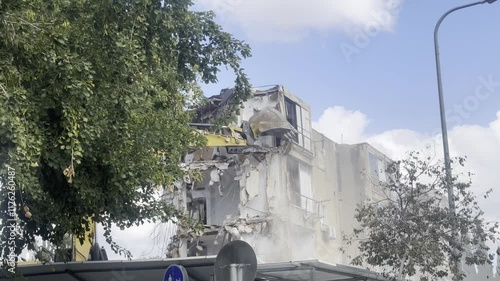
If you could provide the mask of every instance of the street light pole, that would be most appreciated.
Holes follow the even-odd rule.
[[[448,199],[449,207],[451,214],[455,214],[455,206],[452,183],[451,162],[449,153],[449,149],[445,110],[442,82],[441,74],[440,57],[438,39],[438,34],[439,28],[443,20],[450,14],[458,10],[481,4],[491,4],[497,1],[495,0],[484,0],[477,2],[460,6],[452,9],[445,13],[438,21],[435,27],[434,34],[434,39],[435,55],[437,76],[439,100],[441,124],[445,166],[446,178],[446,183],[448,194]],[[453,233],[455,239],[458,238],[457,230],[455,225],[452,225],[452,229]],[[454,247],[454,254],[457,254]]]

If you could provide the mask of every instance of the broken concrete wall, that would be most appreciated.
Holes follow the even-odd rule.
[[[299,187],[305,185],[310,191],[306,195],[314,198],[311,178],[312,167],[309,171],[309,177],[302,176],[302,182],[297,172],[288,170],[288,163],[295,159],[311,167],[313,154],[296,145],[292,145],[283,153],[270,152],[264,155],[251,154],[246,156],[244,160],[240,159],[241,177],[239,178],[240,194],[239,219],[233,218],[224,223],[225,230],[235,239],[243,239],[253,246],[258,258],[262,262],[272,262],[289,261],[291,257],[298,260],[316,257],[316,251],[314,235],[317,222],[317,208],[313,210],[302,206],[299,199],[299,204],[291,204],[292,195],[290,186],[299,184],[298,192],[306,193]],[[309,110],[309,106],[296,97],[286,92],[280,85],[272,89],[265,91],[256,92],[253,98],[244,103],[239,121],[248,120],[257,112],[266,107],[272,107],[285,114],[284,109],[285,95],[303,107]],[[276,145],[274,137],[263,137],[259,140],[266,146]],[[255,224],[247,222],[265,218],[265,223]],[[316,215],[311,215],[312,211],[316,211]]]
[[[201,180],[182,185],[185,193],[186,201],[186,211],[193,218],[195,218],[207,225],[221,225],[227,215],[237,215],[240,195],[238,182],[236,180],[238,167],[233,163],[213,161],[203,161],[197,162],[195,161],[188,165],[189,169],[197,171],[201,174]]]
[[[260,161],[252,157],[248,157],[244,162],[242,166],[240,184],[241,191],[240,204],[240,215],[243,217],[268,216],[269,212],[268,196],[267,195],[269,171],[269,163],[273,157],[267,157]]]
[[[204,148],[191,154],[186,157],[186,168],[200,171],[202,175],[200,182],[181,185],[178,189],[184,189],[186,203],[178,206],[186,206],[188,212],[206,224],[205,234],[201,237],[191,238],[182,254],[196,255],[217,254],[223,244],[235,239],[245,240],[253,246],[260,262],[277,262],[288,261],[292,258],[298,260],[310,259],[317,256],[315,237],[316,226],[319,220],[319,205],[312,179],[313,152],[301,146],[270,136],[261,136],[258,141],[266,148],[279,148],[240,154],[228,154],[224,148]],[[268,90],[255,92],[254,97],[245,102],[237,126],[243,121],[248,121],[254,114],[267,107],[272,107],[285,115],[285,96],[309,111],[309,106],[296,97],[286,92],[281,85]],[[290,169],[291,162],[303,168]]]
[[[259,167],[258,173],[251,174],[249,180],[253,176],[255,180],[251,180],[259,183],[259,194],[241,206],[242,216],[263,215],[270,219],[265,228],[260,232],[256,232],[242,235],[241,239],[249,243],[254,249],[258,258],[262,262],[274,262],[286,260],[286,258],[289,254],[289,248],[287,242],[287,212],[288,208],[285,185],[285,179],[283,171],[283,160],[285,156],[276,154],[266,156],[265,161]]]
[[[304,217],[304,211],[298,209],[290,204],[290,181],[301,181],[293,178],[298,175],[288,175],[287,164],[290,154],[305,162],[310,163],[310,158],[303,159],[302,149],[291,149],[283,153],[270,153],[262,158],[254,158],[250,157],[246,159],[246,165],[242,165],[246,178],[241,186],[241,197],[240,216],[244,218],[260,217],[264,216],[270,219],[266,227],[250,233],[241,233],[238,238],[246,241],[253,246],[259,260],[263,262],[270,262],[289,261],[291,256],[306,258],[314,256],[314,247],[303,242],[304,234],[301,228],[308,222]],[[279,86],[267,91],[256,92],[253,99],[246,102],[241,112],[240,120],[247,120],[258,111],[266,107],[272,107],[284,113],[285,90]],[[270,137],[262,142],[266,145],[272,146],[274,139]],[[305,244],[304,248],[297,246]],[[311,227],[305,230],[311,231]]]
[[[268,216],[270,220],[268,227],[263,233],[255,232],[248,234],[242,234],[239,238],[246,241],[253,246],[259,261],[264,262],[278,262],[289,261],[292,257],[296,260],[302,260],[314,258],[316,255],[316,250],[314,232],[314,226],[318,219],[309,212],[296,204],[292,204],[290,200],[290,186],[293,180],[297,180],[295,173],[293,176],[287,168],[292,156],[283,154],[274,154],[267,157],[267,160],[260,170],[259,175],[255,174],[255,179],[259,178],[260,186],[259,190],[265,190],[265,193],[261,193],[246,204],[242,204],[241,209],[242,214],[256,214],[252,207],[259,204],[267,207],[258,211],[268,210]],[[264,181],[263,174],[267,175]]]
[[[210,180],[208,188],[209,192],[210,200],[206,200],[210,203],[206,206],[210,211],[207,220],[207,225],[221,225],[229,214],[235,216],[239,213],[240,192],[239,183],[235,179],[237,172],[234,166],[224,170],[215,169],[210,172]]]
[[[267,198],[267,180],[269,176],[268,166],[273,154],[251,153],[244,155],[234,155],[226,160],[208,161],[199,161],[195,158],[190,160],[189,169],[200,171],[202,176],[201,181],[188,184],[184,183],[182,187],[186,195],[186,211],[193,217],[206,225],[205,234],[201,237],[192,237],[186,240],[183,253],[190,256],[197,255],[212,255],[217,254],[223,244],[235,239],[241,239],[242,236],[255,233],[262,235],[269,231],[269,210]],[[206,216],[203,222],[204,215],[199,215],[204,212]]]

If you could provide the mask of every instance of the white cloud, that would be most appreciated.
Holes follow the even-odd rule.
[[[466,171],[474,172],[473,187],[483,209],[490,219],[500,219],[500,210],[497,206],[500,202],[500,180],[497,175],[500,165],[500,110],[495,118],[488,126],[468,125],[455,126],[449,130],[450,157],[467,156]],[[386,131],[376,135],[367,135],[364,131],[368,124],[367,116],[358,111],[351,111],[339,106],[328,108],[314,125],[315,129],[334,141],[339,142],[339,135],[342,131],[344,143],[351,143],[367,142],[393,159],[402,159],[408,151],[424,151],[439,159],[443,157],[441,135],[424,134],[408,129],[399,129]],[[493,194],[489,199],[483,200],[480,196],[487,190],[493,188]]]
[[[366,127],[370,122],[366,115],[358,111],[347,110],[343,107],[339,106],[335,106],[327,109],[317,122],[313,122],[313,128],[321,132],[328,132],[327,136],[332,140],[338,143],[356,143],[360,142],[365,138],[363,134]]]
[[[408,151],[419,150],[423,150],[431,154],[432,156],[437,155],[441,156],[441,143],[440,136],[424,134],[408,129],[395,129],[378,134],[373,136],[367,137],[363,140],[374,146],[381,151],[387,154],[390,158],[397,159],[404,158]]]
[[[220,18],[241,27],[251,39],[258,41],[294,41],[302,39],[311,31],[319,31],[338,30],[352,32],[370,27],[386,31],[392,30],[397,19],[402,0],[279,0],[196,0],[197,4],[204,8],[214,10]]]

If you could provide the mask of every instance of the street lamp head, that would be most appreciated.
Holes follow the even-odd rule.
[[[487,3],[491,4],[497,1],[498,0],[486,0]]]

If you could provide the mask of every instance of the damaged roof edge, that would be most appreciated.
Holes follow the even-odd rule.
[[[262,89],[268,86],[252,87],[253,96],[257,96],[264,95],[273,94],[277,92],[282,93],[293,101],[297,103],[301,106],[309,110],[310,110],[310,106],[304,101],[294,94],[286,89],[283,85],[277,84],[273,85],[269,85],[269,88]],[[208,100],[220,101],[221,104],[224,104],[232,95],[234,91],[234,88],[226,88],[221,90],[219,94],[208,97]]]

